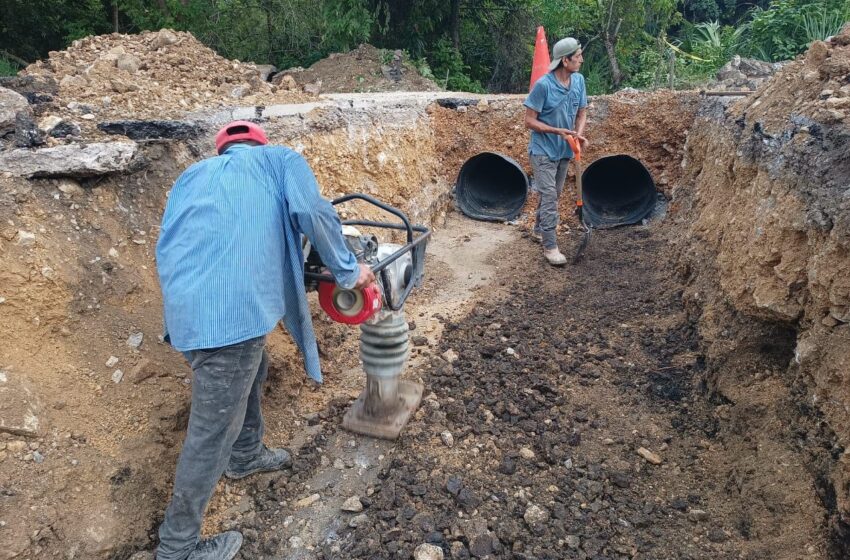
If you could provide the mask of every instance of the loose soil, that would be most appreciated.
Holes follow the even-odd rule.
[[[433,81],[422,75],[402,51],[379,49],[371,45],[364,44],[347,53],[335,53],[305,69],[298,68],[286,70],[275,76],[274,83],[282,83],[283,76],[291,76],[298,85],[319,93],[410,91],[438,91],[442,89]]]
[[[165,30],[157,32],[146,32],[136,35],[115,34],[89,37],[75,41],[65,51],[51,52],[47,60],[34,63],[21,72],[21,76],[33,76],[54,80],[58,85],[58,104],[72,113],[94,113],[100,118],[176,118],[188,112],[226,106],[299,102],[311,98],[302,92],[287,89],[286,84],[276,85],[267,82],[256,65],[222,57],[196,39],[191,33]]]
[[[584,262],[556,271],[542,262],[539,246],[524,238],[505,243],[493,258],[498,270],[493,282],[479,290],[473,310],[459,321],[443,317],[444,333],[420,372],[427,389],[424,404],[395,446],[343,433],[338,427],[349,400],[332,401],[316,421],[315,434],[298,450],[293,474],[263,476],[245,485],[248,514],[237,521],[248,537],[241,558],[409,558],[422,543],[437,545],[450,558],[730,558],[768,559],[829,558],[825,513],[814,492],[815,482],[795,449],[794,418],[781,425],[759,422],[759,407],[730,415],[730,407],[697,383],[705,371],[695,330],[682,307],[681,289],[663,232],[657,226],[612,230],[596,236]],[[307,546],[299,531],[310,524],[299,513],[298,501],[315,493],[338,501],[359,495],[364,513],[338,513],[323,530],[324,540]],[[380,468],[357,461],[359,455],[380,452]],[[769,350],[758,361],[761,368],[783,362]],[[360,480],[340,493],[338,486],[348,475]],[[564,236],[561,244],[572,249],[578,237]],[[342,474],[324,477],[324,485],[311,485],[337,468]],[[342,453],[326,454],[344,441]]]

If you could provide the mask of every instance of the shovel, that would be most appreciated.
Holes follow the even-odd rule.
[[[573,265],[581,259],[585,250],[589,243],[591,235],[591,227],[584,222],[583,215],[583,191],[582,184],[583,166],[581,160],[581,151],[580,142],[573,136],[567,136],[567,141],[573,151],[574,157],[576,184],[576,214],[585,231],[576,253],[572,261]]]

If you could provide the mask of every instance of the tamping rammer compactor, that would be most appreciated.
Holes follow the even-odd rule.
[[[331,201],[334,206],[353,200],[365,201],[399,218],[397,223],[356,220],[343,221],[343,231],[347,244],[361,263],[369,264],[377,279],[377,284],[361,290],[351,290],[340,288],[326,271],[319,255],[314,249],[309,249],[305,267],[305,279],[308,289],[318,289],[320,305],[334,321],[361,326],[360,356],[366,376],[366,387],[344,416],[343,427],[349,431],[385,439],[396,439],[421,401],[423,389],[422,385],[399,379],[409,356],[408,326],[404,312],[404,303],[414,288],[420,286],[423,278],[425,250],[431,231],[424,226],[412,225],[406,215],[399,210],[364,194],[350,194]],[[405,232],[407,242],[403,245],[380,242],[375,235],[362,235],[356,227]]]

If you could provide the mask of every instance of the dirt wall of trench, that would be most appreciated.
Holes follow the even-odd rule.
[[[638,159],[647,167],[659,188],[668,194],[681,175],[680,163],[684,152],[684,144],[697,107],[698,96],[696,92],[659,91],[655,92],[638,92],[592,97],[589,101],[586,134],[590,141],[589,147],[583,155],[585,166],[601,157],[618,154],[628,154]],[[527,152],[528,134],[523,123],[524,115],[523,96],[505,96],[454,108],[435,105],[431,110],[435,125],[438,150],[442,162],[441,173],[453,183],[464,161],[482,151],[494,151],[511,157],[531,173]]]
[[[850,130],[848,117],[850,106],[850,27],[829,43],[815,43],[803,59],[793,62],[751,97],[735,102],[704,103],[688,138],[683,187],[674,191],[685,232],[680,232],[681,272],[687,284],[686,303],[698,319],[709,372],[708,388],[752,434],[793,432],[790,445],[808,455],[818,486],[815,490],[828,510],[835,557],[845,557],[850,549],[850,464],[845,450],[850,442],[850,244],[850,182]]]

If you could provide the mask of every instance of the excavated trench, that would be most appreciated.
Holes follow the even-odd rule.
[[[355,330],[332,323],[314,306],[326,384],[320,388],[305,382],[297,352],[284,333],[270,335],[271,371],[265,406],[268,443],[293,449],[293,470],[220,484],[208,510],[205,532],[237,528],[246,536],[240,559],[338,558],[837,559],[849,555],[847,477],[839,377],[819,378],[825,363],[838,370],[844,357],[826,343],[846,336],[840,274],[847,266],[841,238],[844,215],[821,200],[817,209],[832,231],[797,218],[809,211],[794,190],[808,174],[824,179],[847,161],[839,149],[847,128],[794,121],[796,135],[806,125],[808,144],[791,146],[787,136],[754,126],[744,105],[700,99],[693,93],[658,92],[594,98],[585,179],[587,201],[603,215],[655,205],[656,190],[671,200],[663,220],[600,231],[579,264],[556,270],[546,265],[527,231],[535,194],[497,199],[516,224],[472,221],[450,210],[448,194],[464,163],[491,151],[508,167],[465,183],[479,186],[528,167],[518,96],[431,103],[440,95],[339,96],[309,105],[245,109],[265,120],[271,138],[305,153],[329,198],[357,190],[375,195],[436,229],[426,262],[426,281],[407,306],[413,352],[406,376],[426,385],[424,402],[396,443],[354,436],[340,429],[341,417],[362,388]],[[160,321],[153,246],[167,189],[178,173],[211,147],[201,134],[189,140],[146,139],[135,166],[122,174],[80,181],[1,178],[3,234],[3,373],[27,391],[42,425],[34,436],[0,434],[0,559],[47,557],[124,559],[154,546],[188,412],[188,367],[157,338]],[[579,243],[571,196],[565,196],[558,242],[570,253]],[[821,290],[800,279],[800,260],[821,266]],[[815,168],[797,166],[808,150],[822,154]],[[205,115],[211,127],[235,114]],[[815,255],[798,255],[814,239]],[[345,215],[375,218],[354,208]]]

